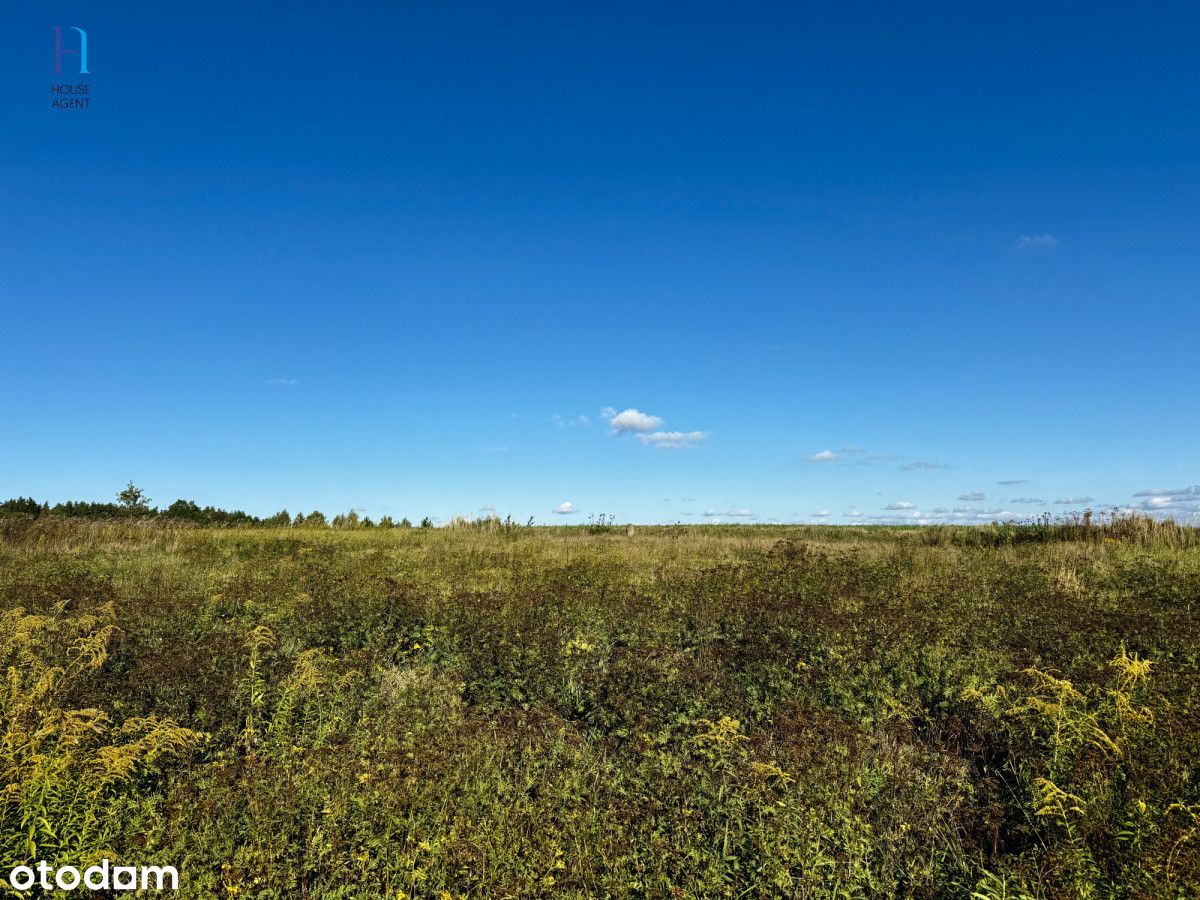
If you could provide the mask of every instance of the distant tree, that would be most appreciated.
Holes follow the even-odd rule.
[[[48,505],[44,504],[39,505],[33,498],[18,497],[0,503],[0,516],[25,515],[36,517],[49,512]]]
[[[262,524],[266,526],[277,527],[285,527],[290,526],[292,519],[288,511],[285,509],[277,513],[264,519]]]
[[[302,512],[298,512],[295,516],[291,524],[296,527],[303,525],[305,520],[305,516]]]
[[[336,515],[331,522],[332,527],[337,528],[344,528],[351,529],[359,527],[361,523],[357,512],[351,509],[349,512]]]
[[[307,527],[327,527],[328,524],[325,516],[319,511],[313,511],[306,516],[303,524]]]
[[[194,501],[179,499],[168,506],[161,514],[166,518],[193,521],[199,523],[203,522],[203,512]]]
[[[432,528],[433,524],[432,520],[427,516],[422,519],[420,526],[422,528]]]
[[[378,527],[383,528],[388,528],[388,529],[396,527],[396,524],[390,515],[383,515],[378,522]]]
[[[72,518],[108,519],[124,514],[123,507],[115,503],[100,503],[84,501],[68,501],[55,505],[50,511],[51,515]]]
[[[123,512],[131,513],[143,513],[148,511],[150,499],[144,490],[136,486],[130,480],[125,488],[116,495]]]
[[[365,528],[373,528],[377,525],[372,521],[370,517],[364,517],[360,523],[360,527]]]
[[[407,517],[403,517],[400,522],[398,527],[403,528],[412,528],[412,523]]]

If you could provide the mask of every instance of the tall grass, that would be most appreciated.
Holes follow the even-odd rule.
[[[104,856],[179,866],[184,897],[432,897],[1192,897],[1200,884],[1200,546],[1191,530],[1135,520],[938,529],[781,527],[533,528],[495,521],[425,529],[199,528],[131,521],[85,523],[49,518],[0,521],[1,870],[42,857],[62,865]]]

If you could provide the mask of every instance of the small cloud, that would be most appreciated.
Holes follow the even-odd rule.
[[[832,451],[828,449],[823,450],[808,455],[807,459],[811,462],[815,463],[836,461],[840,458],[841,454]]]
[[[588,416],[583,414],[575,416],[564,416],[556,414],[550,420],[556,425],[563,428],[570,427],[586,427],[590,425],[590,420]]]
[[[613,432],[620,434],[634,433],[641,434],[652,432],[661,426],[664,421],[659,417],[642,412],[634,408],[630,408],[618,413],[611,407],[605,407],[601,414],[608,422]]]
[[[1010,503],[1019,504],[1030,504],[1043,505],[1047,502],[1043,498],[1025,497],[1017,497],[1019,498],[1014,498],[1009,501]]]
[[[1020,235],[1014,244],[1014,249],[1021,252],[1044,252],[1052,250],[1058,247],[1061,242],[1054,236],[1047,233],[1031,235]]]
[[[998,485],[1003,486],[1013,486],[1030,483],[1028,479],[1012,479],[1008,480],[1002,480],[997,482]]]
[[[274,377],[266,379],[264,383],[271,386],[292,387],[299,385],[299,379],[295,378]]]
[[[889,511],[905,511],[915,509],[915,504],[907,501],[901,501],[895,503],[889,504],[883,507],[884,510]]]
[[[1152,497],[1161,496],[1184,497],[1200,497],[1200,485],[1191,485],[1191,486],[1174,489],[1170,489],[1154,488],[1137,492],[1132,496],[1139,497]]]
[[[917,460],[903,465],[899,468],[903,471],[928,470],[951,468],[947,464],[926,460]]]
[[[706,510],[701,514],[705,517],[714,518],[726,517],[745,518],[756,518],[752,510],[741,508],[734,508],[727,511],[722,512],[711,510]]]
[[[1132,503],[1132,509],[1143,513],[1165,515],[1184,521],[1200,521],[1200,485],[1192,485],[1173,489],[1153,488],[1137,492],[1133,496],[1140,499]]]
[[[563,501],[552,511],[556,514],[561,515],[570,515],[578,512],[572,502],[568,501]]]
[[[961,501],[974,502],[983,501],[987,499],[985,494],[983,492],[971,491],[959,495],[957,499]]]
[[[812,513],[812,517],[821,519],[830,517],[833,514],[827,510],[821,510]]]
[[[708,437],[708,433],[699,431],[687,432],[660,432],[648,434],[639,434],[638,439],[641,443],[654,446],[663,449],[667,449],[689,447],[701,442]]]
[[[1094,498],[1090,496],[1081,496],[1079,497],[1064,497],[1056,499],[1054,503],[1058,505],[1084,505],[1094,502]]]
[[[915,510],[894,511],[886,515],[875,515],[863,517],[868,521],[903,524],[903,523],[920,524],[925,518],[921,511]]]

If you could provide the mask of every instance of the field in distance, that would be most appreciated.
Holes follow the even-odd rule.
[[[86,865],[103,857],[180,868],[180,896],[229,898],[850,897],[1200,897],[1200,532],[1141,519],[1095,524],[932,529],[736,526],[607,528],[472,527],[415,529],[203,528],[167,524],[8,518],[0,521],[0,874],[22,864]]]

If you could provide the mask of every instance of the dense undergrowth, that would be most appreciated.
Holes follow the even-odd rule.
[[[1103,532],[961,529],[640,528],[633,534],[582,529],[206,529],[42,519],[0,522],[0,874],[31,859],[74,865],[102,858],[179,866],[183,896],[248,898],[673,897],[1195,897],[1200,895],[1200,550],[1194,531],[1140,526]]]

